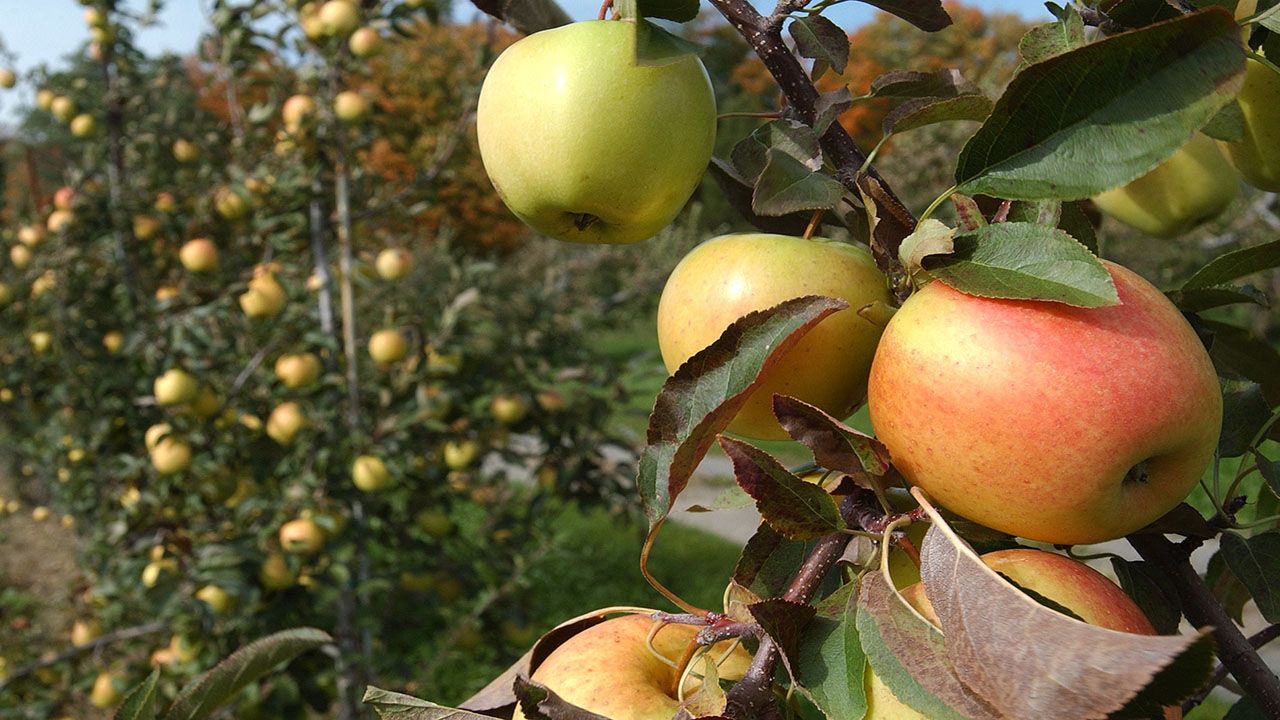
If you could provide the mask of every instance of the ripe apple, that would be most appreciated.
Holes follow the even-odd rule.
[[[71,210],[73,204],[76,198],[76,191],[71,187],[67,186],[63,186],[54,193],[53,202],[55,208],[61,210]]]
[[[470,466],[479,455],[479,447],[476,442],[469,440],[456,440],[446,442],[443,448],[443,458],[446,465],[450,470],[463,470]]]
[[[570,638],[557,648],[534,670],[531,679],[546,686],[566,701],[593,713],[617,720],[670,720],[681,708],[673,692],[682,670],[662,662],[647,648],[646,639],[656,621],[645,615],[628,615],[610,619],[586,629]],[[687,646],[700,628],[688,625],[670,624],[659,630],[653,640],[654,649],[674,663],[681,658]],[[733,680],[740,679],[750,661],[750,655],[739,646],[719,665],[718,677]],[[710,648],[711,657],[716,658],[729,649],[729,640]],[[683,687],[685,697],[697,691],[700,683],[691,677]],[[524,713],[517,707],[512,720],[524,720]]]
[[[102,9],[95,7],[89,7],[84,12],[84,20],[87,26],[92,27],[97,27],[105,25],[108,22],[106,13]]]
[[[29,247],[35,247],[42,243],[46,237],[46,233],[45,229],[38,225],[25,225],[17,230],[17,238],[20,243]]]
[[[178,289],[171,285],[162,285],[156,289],[154,295],[157,302],[162,302],[176,299],[180,294]]]
[[[497,422],[504,425],[513,425],[521,421],[527,414],[529,407],[524,397],[512,394],[497,394],[492,400],[490,406],[490,413]]]
[[[36,331],[30,334],[28,340],[33,350],[37,354],[43,354],[49,349],[52,343],[52,337],[50,333],[45,331]]]
[[[1166,238],[1177,236],[1221,214],[1238,194],[1239,186],[1238,178],[1214,141],[1203,134],[1197,133],[1171,156],[1146,174],[1124,186],[1107,191],[1093,198],[1094,203],[1104,212],[1123,223],[1155,237]]]
[[[248,200],[237,190],[224,186],[216,192],[214,202],[217,213],[227,220],[238,220],[243,218],[249,213],[250,207]]]
[[[344,123],[357,123],[364,119],[369,111],[368,101],[358,92],[349,90],[340,92],[334,98],[334,112],[336,117]]]
[[[1192,328],[1164,294],[1134,272],[1107,262],[1122,304],[1088,310],[1051,302],[990,299],[965,295],[935,280],[913,295],[888,323],[872,367],[868,395],[871,422],[902,474],[949,510],[1006,533],[1055,544],[1099,543],[1138,530],[1174,507],[1196,483],[1215,451],[1222,419],[1221,391],[1212,363]]]
[[[321,372],[321,364],[317,356],[312,353],[306,352],[294,354],[284,354],[279,357],[274,366],[274,372],[277,377],[287,388],[298,389],[311,385],[318,379]]]
[[[133,217],[132,224],[133,233],[136,238],[144,241],[153,239],[158,233],[160,229],[160,222],[153,217],[146,215],[137,215]]]
[[[371,357],[377,362],[383,365],[398,362],[404,358],[408,350],[408,344],[402,333],[395,329],[383,329],[372,334],[368,342],[368,351]]]
[[[285,402],[276,406],[269,415],[266,425],[266,434],[278,443],[286,446],[292,443],[297,433],[307,424],[307,420],[300,407],[296,402]]]
[[[0,88],[10,89],[15,87],[17,79],[16,73],[12,69],[6,68],[0,68]]]
[[[185,404],[195,399],[198,389],[198,384],[192,376],[180,368],[171,368],[154,380],[153,387],[153,393],[158,404],[168,406]]]
[[[228,611],[235,603],[235,597],[222,587],[212,584],[201,587],[194,595],[196,599],[206,604],[215,615],[221,615]]]
[[[163,574],[168,573],[176,573],[178,569],[176,561],[171,558],[166,558],[162,559],[154,559],[145,566],[141,575],[141,579],[144,587],[151,588],[157,585]]]
[[[287,129],[291,132],[296,132],[315,115],[317,107],[313,98],[307,95],[298,94],[290,97],[285,101],[282,107],[282,118]]]
[[[171,193],[165,192],[161,192],[157,194],[153,207],[157,211],[166,214],[172,214],[176,212],[178,208],[177,202],[175,198]]]
[[[75,647],[83,647],[88,645],[101,636],[102,632],[100,623],[94,619],[78,619],[73,623],[70,635],[71,644]]]
[[[366,492],[378,492],[390,488],[394,483],[394,478],[379,457],[371,455],[361,455],[355,458],[352,468],[352,477],[354,485],[359,489]]]
[[[72,211],[59,209],[51,212],[46,221],[46,226],[49,231],[57,234],[74,221],[75,217]]]
[[[76,113],[76,108],[74,100],[65,96],[57,96],[50,102],[50,112],[59,122],[66,123],[70,122]]]
[[[447,536],[453,530],[453,522],[448,513],[439,509],[427,509],[418,513],[415,518],[416,524],[428,535],[437,539]]]
[[[10,259],[12,264],[16,267],[20,269],[24,268],[29,265],[33,257],[30,249],[23,245],[15,245],[10,248]]]
[[[188,638],[177,634],[173,634],[167,647],[176,662],[183,663],[188,663],[193,661],[198,655],[199,649],[199,645]]]
[[[1155,630],[1141,610],[1127,594],[1103,575],[1084,564],[1059,554],[1032,549],[1014,549],[988,553],[982,556],[984,563],[1019,586],[1039,595],[1068,610],[1087,623],[1120,632],[1148,635],[1156,635]],[[868,708],[865,720],[928,720],[925,716],[901,702],[868,667],[865,678]],[[936,626],[941,624],[920,582],[901,590],[904,599],[927,620]],[[1169,708],[1165,713],[1166,720],[1176,720],[1182,717],[1179,709]]]
[[[154,469],[161,475],[168,475],[184,471],[190,466],[192,453],[189,443],[170,435],[159,439],[150,451],[150,458]]]
[[[77,138],[88,138],[94,134],[96,127],[96,123],[94,117],[86,113],[82,113],[75,116],[71,121],[69,126],[71,134]]]
[[[104,348],[111,354],[115,354],[119,352],[123,345],[124,339],[123,334],[119,331],[110,331],[103,335],[102,342]]]
[[[107,671],[103,671],[98,674],[92,686],[89,696],[89,703],[98,708],[111,708],[118,704],[123,698],[122,694],[116,686],[115,678],[113,674]]]
[[[57,286],[57,275],[51,270],[47,270],[33,281],[31,287],[31,298],[38,298],[46,292],[53,289]]]
[[[1245,119],[1245,133],[1241,141],[1223,143],[1235,167],[1248,183],[1259,189],[1272,192],[1280,191],[1280,75],[1257,60],[1250,58],[1246,62],[1246,74],[1244,84],[1237,98]]]
[[[43,88],[37,91],[35,102],[37,109],[48,112],[51,111],[53,102],[56,96],[52,91],[46,88]]]
[[[413,256],[406,250],[398,248],[386,248],[379,253],[376,259],[375,266],[380,277],[386,280],[398,280],[406,276],[412,268]]]
[[[184,243],[179,253],[179,259],[181,263],[189,272],[207,272],[215,270],[218,265],[218,254],[217,249],[213,242],[206,238],[195,238]]]
[[[350,0],[329,0],[320,7],[318,16],[325,34],[331,36],[347,36],[359,27],[360,21],[360,12],[355,3]]]
[[[149,427],[144,434],[144,444],[148,451],[154,450],[160,440],[172,432],[172,428],[170,424],[166,423],[159,423]]]
[[[322,548],[325,541],[325,533],[311,518],[298,518],[282,525],[279,531],[279,541],[282,548],[285,552],[292,554],[310,555],[316,553]]]
[[[280,590],[288,588],[295,584],[296,577],[285,556],[277,552],[271,552],[264,560],[259,571],[259,582],[264,588],[272,590]]]
[[[496,190],[515,214],[541,233],[570,242],[633,243],[647,239],[671,222],[696,188],[710,158],[717,128],[714,92],[702,62],[692,54],[658,66],[635,63],[636,27],[635,22],[589,21],[538,32],[513,44],[500,55],[484,80],[477,111],[477,129],[482,161]]]
[[[284,291],[271,273],[263,273],[256,276],[249,281],[247,291],[239,296],[239,304],[245,315],[251,318],[269,317],[278,314],[283,308],[286,301],[286,296]]]
[[[177,162],[184,164],[188,164],[196,161],[200,155],[200,150],[196,145],[188,140],[179,138],[173,142],[171,149],[172,155]]]
[[[348,45],[351,52],[354,56],[363,58],[370,57],[381,51],[382,41],[377,31],[370,27],[363,27],[356,30],[349,39]]]
[[[858,309],[874,302],[891,302],[886,280],[867,251],[847,243],[754,233],[721,236],[703,243],[682,259],[668,279],[659,303],[657,322],[659,346],[668,371],[673,373],[691,356],[713,343],[732,322],[753,311],[769,308],[783,301],[807,295],[822,295],[846,300],[850,307],[823,320],[768,372],[728,427],[728,431],[760,439],[789,439],[773,415],[772,397],[778,393],[797,397],[843,419],[865,398],[867,378],[882,328],[858,315]]]

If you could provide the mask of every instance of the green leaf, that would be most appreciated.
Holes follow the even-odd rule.
[[[751,225],[764,232],[788,235],[802,235],[812,217],[812,212],[799,212],[776,217],[758,215],[751,208],[752,196],[754,192],[754,179],[749,180],[741,176],[731,164],[719,158],[712,157],[708,167],[709,173],[730,205]]]
[[[1260,12],[1248,19],[1250,24],[1259,24],[1273,33],[1280,33],[1280,5],[1276,5],[1264,11]]]
[[[812,619],[803,634],[798,652],[792,664],[799,689],[829,718],[861,718],[866,711],[865,685],[861,682],[849,681],[854,669],[864,667],[866,662],[856,625],[856,599],[852,591],[856,588],[856,583],[850,583],[819,605],[817,616]]]
[[[752,210],[758,214],[768,216],[779,216],[802,210],[832,209],[837,206],[844,192],[844,187],[832,177],[812,170],[800,161],[783,151],[772,147],[766,153],[766,163],[756,183],[752,201]]]
[[[1037,26],[1028,31],[1019,41],[1018,49],[1024,63],[1029,65],[1044,61],[1080,47],[1086,43],[1085,28],[1082,18],[1073,6],[1068,6],[1065,16],[1056,22]]]
[[[1235,304],[1255,304],[1262,307],[1269,307],[1268,297],[1258,289],[1248,285],[1224,285],[1220,286],[1186,289],[1167,292],[1168,297],[1184,312],[1199,312],[1210,309]]]
[[[827,62],[837,74],[843,73],[849,58],[849,39],[846,32],[829,19],[819,14],[800,17],[792,21],[787,28],[795,42],[798,53],[803,57]]]
[[[1250,598],[1249,592],[1234,574],[1226,563],[1221,548],[1209,558],[1205,573],[1205,581],[1213,595],[1230,617],[1243,626],[1243,608]]]
[[[1280,622],[1280,531],[1270,531],[1246,538],[1234,532],[1225,532],[1220,539],[1220,549],[1226,563],[1233,573],[1249,591],[1263,617],[1269,622]]]
[[[1060,222],[1063,203],[1055,200],[1039,200],[1035,201],[1016,201],[1011,203],[1007,218],[1007,222],[1025,222],[1034,223],[1051,227],[1058,227]]]
[[[1193,316],[1194,325],[1199,333],[1208,337],[1207,343],[1212,360],[1220,375],[1231,376],[1237,375],[1259,384],[1266,402],[1273,406],[1280,406],[1280,352],[1267,340],[1255,336],[1245,329],[1228,324]]]
[[[883,126],[885,134],[901,133],[942,122],[957,121],[983,121],[990,113],[994,104],[985,95],[963,95],[955,98],[922,98],[905,101],[894,108],[884,117]]]
[[[951,25],[952,21],[941,0],[860,0],[866,3],[898,17],[920,29],[929,32],[937,32]]]
[[[1062,203],[1061,216],[1057,226],[1085,246],[1091,253],[1098,254],[1098,241],[1094,224],[1084,209],[1084,203],[1080,201],[1071,201]]]
[[[1252,440],[1271,417],[1271,409],[1263,394],[1261,386],[1255,383],[1237,381],[1223,383],[1223,417],[1217,452],[1222,457],[1238,457],[1252,450]]]
[[[659,26],[645,19],[639,19],[635,21],[636,31],[636,63],[642,66],[659,66],[674,63],[690,55],[698,55],[700,50],[698,46],[671,33]]]
[[[1268,486],[1275,495],[1280,496],[1280,460],[1270,460],[1255,449],[1254,456],[1259,472]]]
[[[1112,567],[1121,586],[1148,619],[1158,634],[1175,634],[1178,629],[1181,617],[1180,605],[1176,589],[1172,585],[1167,575],[1151,567],[1146,561],[1130,561],[1114,556],[1111,560]]]
[[[770,149],[776,149],[794,158],[810,170],[817,171],[822,167],[822,158],[817,136],[812,129],[802,123],[790,120],[775,120],[759,127],[750,135],[737,143],[731,151],[731,160],[738,173],[754,182],[758,179],[768,161],[767,154]]]
[[[372,705],[382,720],[493,720],[490,716],[473,713],[468,711],[444,707],[418,698],[370,686],[366,688],[362,702],[368,705]]]
[[[114,720],[154,720],[157,716],[157,686],[161,672],[156,668],[147,678],[128,693],[114,715]]]
[[[1183,284],[1183,289],[1206,288],[1222,285],[1230,281],[1264,270],[1280,267],[1280,240],[1229,252],[1216,258],[1199,270]]]
[[[819,486],[796,477],[771,456],[748,443],[722,436],[720,440],[721,447],[732,462],[736,479],[740,487],[756,501],[756,505],[763,519],[776,531],[787,538],[799,540],[813,539],[842,530],[845,526],[833,497]]]
[[[1239,30],[1230,13],[1214,9],[1109,38],[1032,65],[1013,79],[989,118],[964,147],[955,172],[959,192],[1015,199],[1081,199],[1126,183],[1146,173],[1179,148],[1235,95],[1243,81],[1244,59]]]
[[[1245,131],[1245,120],[1241,106],[1234,100],[1226,105],[1217,113],[1211,119],[1201,130],[1204,134],[1215,139],[1231,142],[1239,141],[1243,139]]]
[[[956,253],[949,256],[933,256],[924,260],[925,268],[935,277],[958,290],[973,295],[996,298],[1049,300],[1080,307],[1098,307],[1117,304],[1120,299],[1107,269],[1085,247],[1061,230],[1032,223],[998,223],[981,227],[977,231],[955,238]]]
[[[1267,720],[1267,716],[1252,698],[1245,696],[1239,699],[1228,711],[1221,720]]]
[[[1107,11],[1107,15],[1114,22],[1124,27],[1136,28],[1143,27],[1159,22],[1177,19],[1180,13],[1166,0],[1118,0]]]
[[[522,33],[530,34],[543,30],[569,24],[572,20],[566,12],[553,0],[472,0],[473,4],[480,10],[509,24]]]
[[[697,17],[699,10],[699,0],[636,0],[639,12],[642,17],[666,19],[679,23],[689,22]]]
[[[935,98],[958,97],[964,95],[982,94],[980,89],[962,76],[959,70],[952,68],[948,68],[929,72],[906,70],[892,70],[878,76],[871,82],[868,97],[899,98]]]
[[[332,637],[320,630],[309,628],[299,628],[279,632],[253,642],[239,649],[210,670],[189,682],[180,692],[163,717],[167,720],[197,720],[208,717],[243,688],[270,672],[278,666],[305,652],[333,642]]]

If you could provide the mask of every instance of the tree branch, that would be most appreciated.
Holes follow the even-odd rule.
[[[1184,614],[1194,627],[1212,626],[1212,635],[1218,645],[1218,655],[1223,665],[1239,683],[1242,689],[1257,702],[1265,716],[1274,720],[1280,720],[1280,679],[1261,659],[1255,647],[1242,634],[1190,563],[1188,553],[1160,535],[1133,535],[1127,539],[1143,558],[1162,570],[1175,585]]]
[[[61,663],[111,644],[166,631],[169,626],[164,622],[153,622],[107,633],[84,645],[70,647],[55,655],[49,656],[29,665],[16,669],[6,678],[0,680],[0,691],[40,669]]]
[[[1201,690],[1190,698],[1183,702],[1182,709],[1184,714],[1188,713],[1193,709],[1205,701],[1214,689],[1225,681],[1228,670],[1226,666],[1220,663],[1209,680]],[[1259,649],[1271,641],[1280,636],[1280,624],[1273,624],[1249,637],[1249,642],[1255,649]]]

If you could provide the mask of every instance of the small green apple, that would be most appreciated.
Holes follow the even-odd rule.
[[[428,535],[438,540],[448,535],[453,530],[453,522],[448,513],[440,509],[427,509],[419,512],[415,518],[416,524]]]
[[[695,189],[710,158],[716,131],[715,98],[706,72],[697,56],[689,55],[664,64],[642,65],[635,61],[637,25],[628,21],[589,21],[538,32],[515,43],[501,54],[484,80],[477,111],[477,129],[481,156],[491,181],[510,209],[535,230],[562,240],[596,243],[633,243],[647,239],[671,222]]]
[[[366,492],[378,492],[390,488],[394,483],[394,479],[382,460],[378,457],[373,455],[360,455],[354,460],[352,470],[352,477],[354,485],[359,489]]]
[[[1172,155],[1148,173],[1124,186],[1107,191],[1093,198],[1094,203],[1105,213],[1123,223],[1155,237],[1166,238],[1177,236],[1221,214],[1238,194],[1239,186],[1238,178],[1215,142],[1202,134],[1198,133]]]

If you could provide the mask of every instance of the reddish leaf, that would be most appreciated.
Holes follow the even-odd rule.
[[[760,597],[770,597],[780,594],[787,586],[807,554],[807,543],[788,540],[774,530],[766,523],[761,523],[757,531],[749,540],[743,550],[734,572],[733,581]]]
[[[819,408],[792,397],[778,395],[773,398],[774,413],[782,427],[796,440],[810,449],[817,464],[821,467],[856,476],[866,473],[881,477],[889,470],[889,452],[881,442],[850,427]]]
[[[892,279],[899,278],[904,274],[898,258],[900,246],[903,240],[915,230],[916,220],[909,210],[889,192],[884,187],[875,177],[862,176],[857,183],[869,216],[872,253],[879,269]],[[904,299],[904,295],[900,292],[899,299]],[[900,286],[900,291],[905,292]]]
[[[755,620],[768,635],[773,638],[789,668],[797,655],[803,631],[816,614],[815,607],[806,604],[774,598],[753,604],[748,608]]]
[[[771,527],[786,537],[800,540],[817,538],[843,529],[844,525],[834,499],[820,487],[796,477],[768,454],[746,443],[726,437],[720,437],[720,445],[733,464],[735,476],[740,487],[754,499],[762,517]]]
[[[523,715],[530,720],[611,720],[604,716],[585,710],[562,699],[547,687],[520,675],[515,678],[513,685],[514,693],[518,699]]]

